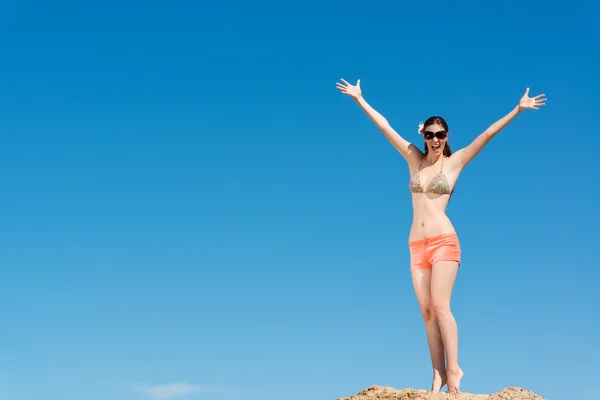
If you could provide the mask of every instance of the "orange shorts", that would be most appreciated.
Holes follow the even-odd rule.
[[[459,241],[456,233],[449,233],[414,241],[409,241],[410,259],[410,265],[411,269],[426,268],[432,268],[433,263],[437,261],[456,261],[460,264],[461,251]]]

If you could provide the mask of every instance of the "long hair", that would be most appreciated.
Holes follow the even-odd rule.
[[[447,133],[449,131],[448,126],[446,122],[442,117],[438,116],[432,116],[427,119],[423,124],[423,130],[428,126],[435,124],[438,124],[442,126]],[[447,157],[451,157],[452,151],[447,139],[446,140],[445,145],[443,151],[443,155]],[[428,148],[427,143],[424,143],[424,154],[427,155],[428,153]]]

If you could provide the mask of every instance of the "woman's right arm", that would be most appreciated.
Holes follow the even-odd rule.
[[[421,152],[418,148],[398,134],[395,130],[389,123],[385,117],[368,104],[368,102],[361,96],[355,100],[371,120],[384,135],[388,140],[400,153],[408,162],[417,160],[417,156],[421,154]]]
[[[336,84],[343,94],[347,94],[354,99],[371,120],[397,150],[409,163],[414,162],[420,162],[420,157],[422,157],[422,152],[415,146],[398,134],[389,123],[386,118],[373,108],[363,97],[360,87],[360,78],[355,86],[351,85],[343,79],[340,80],[345,84]]]

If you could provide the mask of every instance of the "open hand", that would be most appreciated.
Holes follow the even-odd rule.
[[[532,98],[528,96],[530,88],[527,88],[524,95],[520,100],[518,105],[520,110],[531,109],[538,110],[540,106],[544,106],[546,101],[545,94],[541,94],[536,96]]]
[[[356,100],[362,96],[362,94],[360,86],[360,79],[358,79],[356,85],[352,85],[347,82],[346,80],[342,79],[340,80],[344,83],[342,84],[340,83],[336,83],[336,87],[342,92],[340,93],[348,95],[351,97]]]

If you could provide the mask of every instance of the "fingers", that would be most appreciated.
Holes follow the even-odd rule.
[[[342,92],[343,94],[347,94],[347,90],[348,90],[347,86],[345,86],[339,83],[336,83],[336,88]]]
[[[346,87],[348,86],[352,86],[352,85],[348,83],[345,79],[341,78],[340,79],[342,83],[343,81],[343,83]],[[360,87],[360,79],[358,79],[356,85],[354,86]],[[336,84],[341,86],[341,84],[337,83]]]
[[[358,88],[359,92],[360,90],[360,79],[358,79],[355,86],[352,85],[348,83],[345,79],[341,78],[340,77],[340,81],[343,83],[336,82],[336,88],[340,90],[342,94],[351,95],[349,96],[354,97],[354,92],[356,91],[352,88]]]
[[[342,79],[340,80],[344,83],[342,84],[336,81],[336,88],[337,88],[343,91],[348,89],[349,86],[351,86],[346,80]]]
[[[537,110],[540,109],[537,107],[541,106],[545,106],[546,98],[545,99],[545,94],[539,94],[539,95],[529,98],[529,101],[533,100],[533,103],[530,108]],[[528,97],[530,89],[531,88],[527,87],[525,92],[524,97]]]
[[[336,83],[337,90],[338,88],[342,94],[349,95],[350,97],[350,94],[347,87],[339,83]]]

